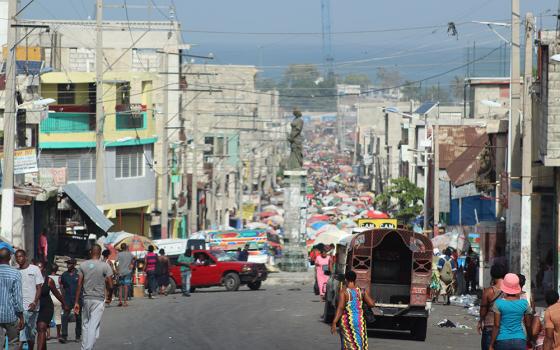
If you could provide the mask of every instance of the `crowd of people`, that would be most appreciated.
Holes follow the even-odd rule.
[[[109,260],[109,253],[96,244],[91,247],[89,259],[81,262],[78,268],[78,260],[71,258],[65,261],[66,271],[59,275],[57,265],[49,266],[44,259],[31,260],[23,249],[16,249],[4,242],[0,242],[0,326],[4,331],[10,349],[34,349],[43,350],[47,348],[47,341],[50,337],[51,325],[56,325],[56,337],[60,343],[68,343],[68,323],[75,322],[75,342],[81,342],[81,350],[90,350],[94,348],[99,332],[104,309],[111,305],[118,293],[118,307],[127,307],[132,294],[133,270],[138,263],[126,244],[122,244],[115,260]],[[157,255],[151,245],[143,261],[148,281],[148,298],[154,298],[154,294],[167,295],[170,261],[162,248]],[[190,296],[190,278],[191,264],[196,263],[189,249],[179,256],[177,264],[181,267],[183,295]]]

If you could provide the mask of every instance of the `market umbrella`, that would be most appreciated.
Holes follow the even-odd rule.
[[[321,228],[317,230],[316,235],[319,236],[324,233],[326,232],[335,231],[340,231],[335,225],[329,224],[330,225],[325,225],[321,227]]]
[[[131,235],[116,243],[116,247],[120,246],[121,243],[126,243],[130,252],[139,257],[143,257],[149,246],[152,245],[157,251],[157,245],[153,241],[146,237],[138,235]]]
[[[275,216],[268,217],[266,220],[267,222],[269,221],[276,225],[283,225],[284,223],[284,219],[283,217],[279,215],[275,215]]]
[[[275,205],[268,205],[262,208],[263,212],[279,212],[279,210],[280,208]]]
[[[340,192],[336,194],[335,193],[335,197],[341,198],[342,199],[346,199],[351,197],[346,193],[344,192]]]
[[[340,221],[337,225],[338,229],[351,228],[357,227],[356,221],[355,223],[354,220],[350,219],[347,219]]]
[[[324,226],[325,225],[330,224],[326,221],[320,221],[313,223],[309,226],[315,230],[317,230]]]
[[[312,222],[321,221],[327,221],[331,218],[330,217],[326,215],[317,214],[312,216],[308,219],[308,222],[312,220],[314,221]]]
[[[368,210],[365,215],[367,218],[372,219],[386,219],[391,217],[387,214],[383,212],[375,210]]]
[[[314,245],[321,243],[326,244],[324,245],[334,244],[336,245],[341,239],[347,236],[349,236],[349,234],[345,232],[340,230],[335,230],[337,231],[330,231],[322,233],[317,235],[314,241]]]
[[[246,228],[251,229],[264,229],[268,228],[268,225],[264,223],[260,222],[251,222],[247,224],[246,223]]]
[[[272,216],[278,215],[278,212],[276,211],[266,211],[258,214],[260,218],[266,218]]]

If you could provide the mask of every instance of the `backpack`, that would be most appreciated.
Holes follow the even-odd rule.
[[[446,259],[444,258],[445,261],[443,266],[440,272],[440,278],[444,283],[448,284],[452,282],[453,280],[453,275],[451,259]]]

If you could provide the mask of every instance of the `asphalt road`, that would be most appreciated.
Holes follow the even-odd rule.
[[[105,310],[100,336],[96,349],[156,349],[160,350],[175,349],[286,349],[290,350],[307,349],[340,349],[338,336],[331,335],[329,327],[321,322],[322,304],[312,292],[309,285],[264,285],[260,291],[251,291],[244,286],[237,292],[226,292],[222,287],[197,291],[189,299],[178,294],[153,300],[135,299],[128,308],[111,307]],[[475,320],[461,307],[436,305],[430,318],[428,336],[425,342],[412,341],[405,333],[370,333],[369,344],[371,349],[411,349],[417,350],[450,349],[479,349],[479,337],[474,330]],[[432,325],[444,318],[466,325],[474,329],[440,328]],[[79,344],[71,342],[66,344],[49,343],[48,349],[79,350]],[[73,340],[72,323],[69,328]]]

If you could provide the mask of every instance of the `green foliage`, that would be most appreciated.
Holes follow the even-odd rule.
[[[361,88],[364,89],[368,88],[371,84],[371,80],[367,74],[348,74],[344,79],[344,84],[353,85],[360,85]]]
[[[404,223],[408,223],[412,219],[419,215],[422,211],[423,205],[417,204],[423,200],[423,190],[412,183],[406,178],[391,179],[391,185],[386,188],[384,192],[376,196],[375,200],[377,205],[377,209],[386,212],[392,213],[395,218]]]
[[[390,88],[399,86],[402,82],[402,78],[399,71],[394,69],[389,69],[381,67],[376,69],[376,78],[378,85],[382,88]]]
[[[336,110],[336,80],[334,76],[326,77],[322,77],[316,66],[311,64],[295,64],[289,66],[284,73],[283,77],[278,86],[280,93],[280,103],[281,107],[288,109],[296,107],[302,110]]]

